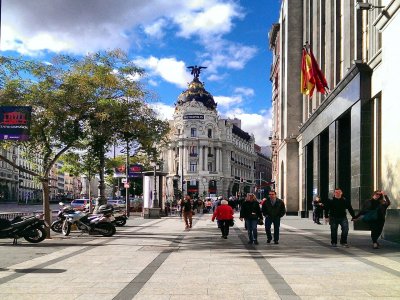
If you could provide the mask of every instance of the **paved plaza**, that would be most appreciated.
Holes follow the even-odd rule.
[[[282,220],[280,245],[267,244],[264,228],[259,226],[259,245],[247,245],[247,239],[243,224],[236,216],[236,222],[227,240],[223,239],[215,223],[210,221],[211,215],[196,214],[193,229],[185,232],[183,221],[177,216],[148,220],[138,217],[131,217],[126,226],[118,228],[116,235],[110,238],[96,237],[74,233],[67,237],[52,233],[52,238],[36,245],[21,240],[20,245],[12,246],[12,240],[0,240],[0,299],[153,299],[378,299],[400,299],[400,244],[382,241],[382,249],[372,250],[368,232],[350,231],[349,238],[350,248],[330,248],[329,225],[314,225],[311,220],[285,216]]]

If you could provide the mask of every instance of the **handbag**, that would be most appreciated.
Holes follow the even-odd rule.
[[[365,222],[373,222],[378,220],[378,207],[377,209],[369,210],[362,216],[362,220]]]
[[[259,218],[257,224],[260,225],[264,225],[263,219],[261,218]]]
[[[228,223],[229,227],[233,227],[234,225],[234,221],[235,220],[232,219],[228,220]]]

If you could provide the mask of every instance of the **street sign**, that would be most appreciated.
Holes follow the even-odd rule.
[[[124,188],[129,188],[130,186],[130,184],[128,183],[124,183]]]
[[[123,183],[127,183],[127,179],[126,178],[122,178],[121,182]]]

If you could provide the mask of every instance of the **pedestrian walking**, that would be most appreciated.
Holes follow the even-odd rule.
[[[369,224],[371,232],[372,246],[374,249],[378,249],[380,246],[378,239],[382,233],[385,222],[385,217],[387,208],[391,203],[388,196],[382,191],[375,191],[372,196],[372,198],[364,202],[363,209],[356,215],[355,220],[362,218],[366,223]]]
[[[269,198],[264,201],[262,205],[262,213],[265,218],[265,230],[267,237],[267,243],[270,243],[272,239],[271,227],[273,223],[274,229],[274,244],[279,244],[279,240],[280,222],[281,218],[286,214],[286,208],[284,202],[280,199],[276,197],[276,191],[269,191]]]
[[[215,212],[214,212],[211,220],[214,222],[215,219],[217,219],[219,224],[219,228],[220,228],[222,234],[222,238],[226,239],[229,234],[229,227],[234,225],[233,224],[233,216],[234,212],[231,206],[228,205],[228,201],[226,200],[221,200],[221,205],[216,208]]]
[[[223,198],[224,197],[220,196],[213,202],[213,212],[215,212],[216,208],[221,205],[221,202]]]
[[[250,193],[251,194],[247,194],[246,200],[242,204],[240,212],[240,218],[241,222],[244,218],[245,222],[246,228],[248,232],[248,237],[249,239],[248,244],[258,244],[257,235],[257,228],[258,220],[262,218],[261,210],[258,202],[256,199],[255,195]]]
[[[197,200],[197,207],[196,205],[197,209],[197,213],[199,213],[203,211],[203,202],[200,198],[198,199]]]
[[[350,201],[343,197],[343,191],[339,188],[335,188],[333,198],[328,200],[325,205],[325,214],[326,222],[329,222],[331,231],[331,243],[332,247],[337,247],[337,242],[338,226],[340,225],[341,229],[341,233],[340,244],[345,247],[348,247],[348,243],[347,239],[348,237],[349,225],[347,217],[346,211],[347,209],[352,217],[352,222],[355,218],[355,214]]]
[[[191,199],[189,195],[185,195],[185,196],[181,204],[183,217],[184,219],[185,225],[185,229],[193,228],[192,227],[192,209],[193,211]]]
[[[320,223],[320,218],[322,217],[323,213],[323,208],[324,206],[322,202],[320,197],[318,196],[317,195],[313,201],[313,219],[314,223],[322,225],[322,223]]]

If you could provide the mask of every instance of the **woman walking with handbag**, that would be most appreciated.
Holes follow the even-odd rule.
[[[247,244],[253,244],[258,245],[257,234],[257,230],[258,220],[261,219],[262,221],[262,215],[259,203],[256,199],[255,195],[250,193],[251,194],[247,194],[246,200],[242,204],[240,212],[240,220],[245,219],[245,223],[248,233],[249,240]]]
[[[233,216],[234,212],[231,206],[228,205],[228,201],[226,200],[222,200],[220,206],[218,206],[213,214],[212,219],[213,223],[216,218],[218,220],[220,229],[222,234],[222,238],[226,239],[229,234],[229,227],[234,225],[233,224]]]
[[[385,223],[385,219],[386,211],[391,202],[388,197],[383,191],[375,191],[373,194],[371,199],[367,200],[364,204],[363,209],[359,212],[355,218],[355,220],[360,219],[369,224],[371,231],[371,237],[374,249],[378,249],[379,247],[378,239],[382,232]]]

